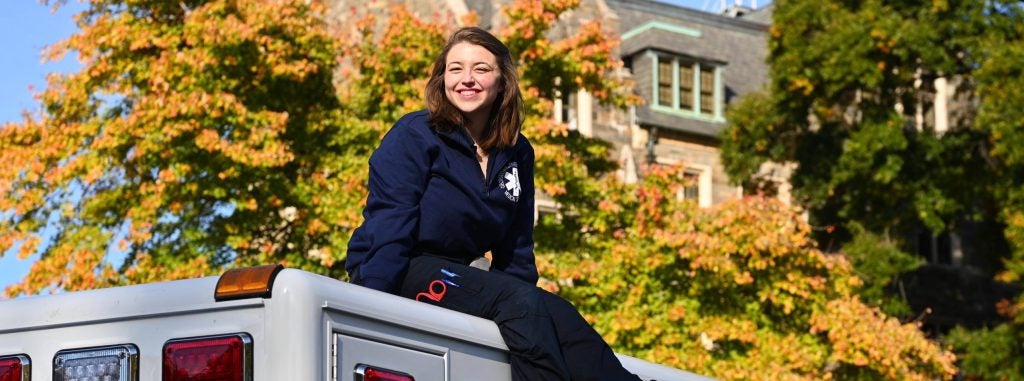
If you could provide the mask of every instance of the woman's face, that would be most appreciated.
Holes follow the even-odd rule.
[[[500,78],[500,72],[495,55],[483,47],[467,42],[461,42],[451,47],[446,58],[444,82],[446,98],[470,119],[486,118],[489,114],[493,103],[501,89]]]

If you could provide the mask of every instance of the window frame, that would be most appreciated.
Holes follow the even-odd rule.
[[[723,65],[689,57],[664,53],[649,52],[652,66],[652,90],[650,106],[653,110],[669,113],[675,115],[715,122],[724,122],[724,88],[722,79]],[[668,83],[662,78],[661,71],[663,62],[670,62],[672,75],[671,86],[672,100],[666,105],[660,94],[664,83]],[[710,67],[713,78],[712,99],[711,112],[704,112],[703,101],[705,90],[702,85],[702,73],[706,73]],[[682,94],[681,89],[682,82],[680,78],[683,67],[690,67],[693,77],[691,83],[690,94]],[[682,100],[685,96],[691,99],[689,108],[684,108]]]

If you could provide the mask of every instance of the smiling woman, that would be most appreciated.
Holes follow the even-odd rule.
[[[471,27],[456,30],[437,57],[426,90],[427,109],[406,115],[392,127],[370,158],[369,193],[363,214],[364,222],[350,240],[346,266],[353,283],[495,321],[511,353],[512,380],[590,380],[635,381],[639,378],[625,370],[606,343],[568,301],[535,286],[538,279],[534,250],[534,149],[520,132],[523,122],[523,102],[514,61],[507,46],[483,29]]]
[[[72,16],[86,7],[81,2],[70,1],[55,12],[48,6],[37,1],[6,1],[0,4],[0,45],[3,51],[0,57],[0,125],[21,120],[23,112],[36,112],[39,107],[32,94],[45,87],[47,74],[72,72],[81,66],[72,55],[56,62],[43,62],[42,54],[45,47],[69,36],[77,30]],[[8,286],[21,280],[27,273],[36,256],[24,260],[17,258],[16,249],[0,253],[0,292]]]

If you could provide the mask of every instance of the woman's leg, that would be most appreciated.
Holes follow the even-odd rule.
[[[553,320],[562,352],[573,381],[639,381],[639,377],[627,371],[604,340],[578,312],[576,308],[569,302],[557,295],[538,289]]]
[[[412,259],[400,293],[406,297],[495,321],[503,338],[511,353],[510,358],[513,380],[532,381],[558,381],[571,379],[560,345],[552,318],[546,309],[545,292],[516,278],[502,274],[489,272],[430,256],[420,256]]]

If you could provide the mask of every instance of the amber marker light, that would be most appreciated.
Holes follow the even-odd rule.
[[[285,267],[279,264],[233,269],[227,271],[219,278],[214,295],[216,301],[221,301],[250,298],[270,298],[272,289],[273,282],[278,272],[279,272]]]

